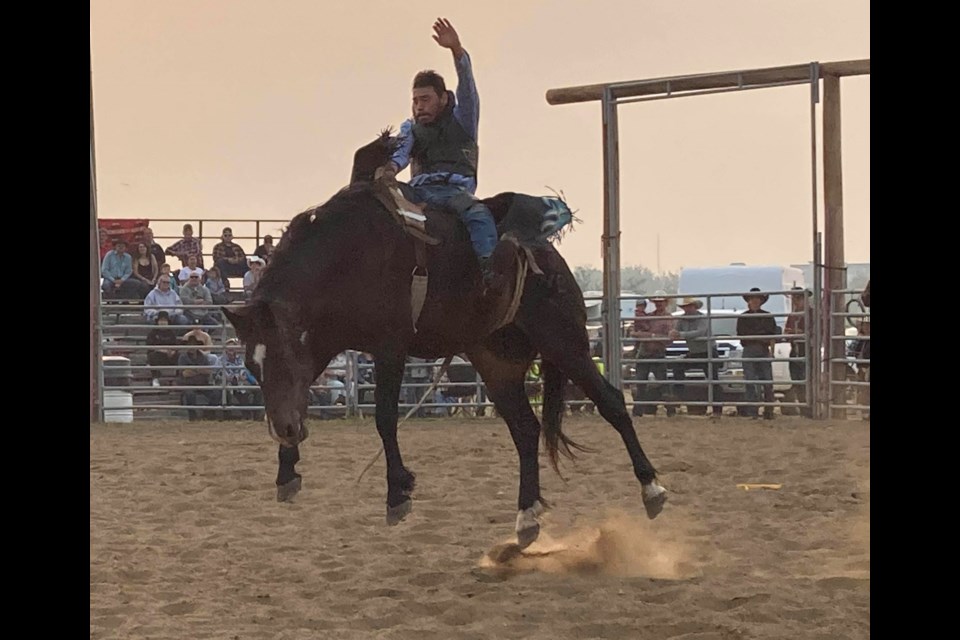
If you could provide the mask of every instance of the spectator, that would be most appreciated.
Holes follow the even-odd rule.
[[[168,314],[169,322],[175,325],[191,325],[190,319],[183,314],[182,301],[179,295],[171,289],[171,276],[161,273],[158,278],[156,287],[144,298],[144,316],[147,322],[154,323],[158,313],[163,310]]]
[[[326,368],[315,382],[315,385],[323,388],[311,390],[313,397],[313,404],[328,408],[321,408],[319,412],[321,419],[329,419],[341,416],[345,413],[341,410],[331,409],[328,407],[343,406],[346,404],[345,384],[334,376],[330,370]]]
[[[133,260],[133,278],[137,279],[145,289],[144,295],[154,288],[159,271],[158,264],[154,256],[150,254],[148,245],[144,242],[137,243],[137,253]]]
[[[654,313],[647,318],[635,322],[634,329],[630,336],[641,340],[637,346],[638,359],[663,360],[659,362],[637,363],[637,376],[639,380],[646,382],[652,372],[656,380],[667,382],[666,349],[671,341],[669,337],[675,322],[669,314],[667,307],[668,302],[664,291],[658,291],[650,299],[655,305]],[[638,389],[641,401],[663,401],[663,385],[659,384],[652,385],[644,384]],[[643,407],[643,414],[655,415],[658,405],[648,405]],[[676,407],[668,404],[666,408],[667,417],[673,417],[676,412]]]
[[[113,249],[107,252],[103,259],[101,266],[102,282],[102,290],[106,297],[130,299],[140,299],[146,294],[138,280],[132,278],[132,258],[126,251],[126,241],[121,238],[116,238],[113,242]]]
[[[222,232],[221,241],[213,247],[213,265],[218,267],[223,277],[243,277],[249,268],[246,261],[246,256],[242,248],[233,242],[233,236],[231,227],[225,227]]]
[[[791,295],[791,309],[793,314],[786,319],[783,333],[800,337],[790,341],[791,347],[790,358],[806,358],[806,333],[808,325],[809,310],[806,303],[812,292],[799,287],[794,287],[790,290],[797,292]],[[806,406],[807,400],[806,384],[794,384],[791,388],[788,395],[789,399],[802,405],[799,409],[800,415],[808,418],[812,416],[810,407]],[[805,383],[806,377],[807,365],[805,361],[792,361],[788,364],[791,380]],[[784,407],[780,410],[785,414],[796,415],[796,407]]]
[[[181,288],[180,297],[184,305],[186,315],[195,323],[206,325],[219,325],[218,318],[208,309],[203,308],[213,306],[212,294],[200,281],[200,275],[196,270],[189,274],[188,282]]]
[[[245,366],[242,348],[238,339],[232,338],[226,341],[225,351],[218,359],[217,363],[219,367],[215,375],[216,385],[224,387],[257,386],[256,380]],[[248,407],[261,405],[258,389],[226,389],[226,404],[233,406],[241,406]],[[256,420],[258,411],[252,410],[241,410],[238,416],[242,419]]]
[[[199,266],[198,256],[192,255],[188,257],[186,266],[180,269],[177,277],[180,284],[182,285],[188,282],[190,275],[196,273],[201,279],[204,274],[204,269]]]
[[[202,245],[200,239],[193,237],[193,226],[188,223],[183,226],[183,237],[165,250],[165,254],[179,258],[182,266],[186,266],[188,258],[192,255],[197,256],[197,266],[203,267]]]
[[[870,338],[870,323],[869,318],[864,318],[857,324],[858,336],[866,336],[867,339],[856,340],[854,358],[868,361],[857,363],[857,377],[858,381],[868,383],[865,385],[857,385],[857,404],[868,407],[865,409],[861,409],[861,419],[866,420],[870,420],[870,412],[869,408],[870,404]]]
[[[169,313],[165,310],[156,311],[156,327],[149,332],[145,344],[152,346],[175,346],[178,342],[177,338],[170,326]],[[147,361],[150,366],[176,366],[179,359],[177,349],[152,349],[147,351]],[[162,373],[159,369],[151,370],[152,386],[159,387]]]
[[[255,249],[254,254],[264,260],[264,265],[269,264],[273,252],[275,248],[273,242],[273,237],[270,235],[265,235],[263,239],[263,244],[260,245]]]
[[[230,303],[227,294],[229,291],[229,281],[221,277],[218,267],[213,267],[204,273],[203,283],[211,293],[212,299],[214,304],[222,305]]]
[[[703,302],[697,298],[685,297],[678,306],[685,312],[678,320],[676,328],[670,332],[670,337],[675,340],[686,340],[687,352],[683,359],[706,360],[711,352],[715,359],[719,354],[707,339],[709,332],[709,319],[701,310]],[[718,382],[719,362],[679,363],[674,364],[675,380],[686,381],[688,372],[696,369],[706,373],[710,369],[710,376],[704,375],[704,379],[708,379]],[[719,419],[722,415],[722,405],[720,401],[721,389],[718,383],[712,389],[714,404],[712,408],[712,416]],[[680,396],[682,386],[677,386],[677,396]]]
[[[194,348],[181,351],[178,360],[178,364],[181,368],[178,384],[185,386],[210,386],[212,379],[211,362],[209,357],[198,348],[200,343],[196,337],[192,335],[186,338],[186,344]],[[216,391],[211,389],[190,389],[182,391],[181,404],[188,406],[212,406],[217,404]],[[194,421],[200,418],[199,411],[188,409],[188,419]]]
[[[771,357],[774,339],[758,338],[741,338],[743,358],[763,358],[768,360],[760,361],[743,361],[743,371],[746,382],[746,402],[759,402],[758,386],[762,389],[763,402],[771,404],[764,407],[764,419],[770,420],[774,419],[773,412],[774,393],[772,381],[773,377]],[[741,314],[737,321],[736,328],[737,336],[776,336],[780,331],[772,314],[760,307],[770,298],[767,294],[761,294],[759,288],[755,287],[743,297],[749,308]],[[757,418],[759,413],[757,407],[747,407],[750,417]],[[767,382],[757,384],[749,381],[762,380]]]
[[[194,326],[181,337],[181,340],[186,341],[192,337],[198,342],[202,353],[209,356],[210,364],[217,365],[217,357],[210,354],[213,346],[213,341],[211,336],[199,326]]]
[[[171,266],[165,262],[159,265],[159,273],[160,275],[164,275],[169,276],[169,280],[170,288],[179,295],[179,283],[176,277],[176,275],[171,273]],[[159,275],[158,276],[159,281]]]
[[[419,366],[412,366],[405,369],[405,383],[408,385],[428,385],[431,381],[431,368],[425,365],[433,362],[422,358],[412,356],[407,359],[411,365],[421,365]],[[404,386],[405,392],[406,403],[412,405],[416,405],[426,392],[428,386]],[[416,417],[425,417],[428,412],[422,407],[416,412]],[[423,403],[426,404],[429,402],[429,398]]]
[[[245,298],[248,299],[252,296],[254,290],[259,282],[264,264],[263,259],[257,256],[250,256],[248,259],[250,269],[243,277],[243,283]]]
[[[161,265],[166,262],[164,250],[154,239],[154,233],[151,228],[147,227],[143,233],[143,242],[147,245],[149,253],[154,257],[157,265]]]
[[[646,329],[646,313],[647,299],[641,298],[636,300],[635,304],[634,319],[631,327],[627,333],[628,337],[635,338]],[[643,405],[638,404],[645,391],[643,384],[634,384],[632,395],[634,402],[631,413],[635,417],[642,417],[644,413]],[[646,380],[650,372],[645,367],[641,368],[641,363],[637,363],[634,368],[636,380]],[[637,341],[630,355],[630,359],[639,359],[643,357],[644,350],[641,342]],[[641,378],[641,373],[647,370],[647,377]],[[602,346],[602,335],[598,342]],[[536,374],[539,379],[539,369]]]

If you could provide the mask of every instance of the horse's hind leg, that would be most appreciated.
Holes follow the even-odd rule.
[[[525,378],[534,354],[530,352],[515,360],[503,357],[488,349],[482,348],[468,352],[468,357],[486,383],[487,391],[497,410],[507,424],[519,455],[520,467],[520,480],[516,529],[519,548],[526,548],[538,537],[540,529],[538,518],[546,509],[540,494],[540,484],[538,455],[540,424],[530,404],[526,393]]]
[[[586,393],[606,421],[610,423],[621,437],[633,464],[633,473],[640,482],[643,504],[650,519],[657,517],[667,499],[667,492],[657,481],[657,473],[641,446],[621,392],[616,389],[601,375],[591,357],[585,334],[582,345],[578,345],[579,340],[559,344],[555,338],[541,349],[543,356],[544,375],[565,375]],[[560,371],[550,371],[554,367]]]

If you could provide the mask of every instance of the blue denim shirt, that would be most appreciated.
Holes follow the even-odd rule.
[[[121,258],[114,250],[110,250],[104,257],[101,267],[102,277],[111,282],[118,278],[124,281],[131,277],[132,273],[132,261],[131,254],[125,252]]]
[[[458,79],[455,104],[453,108],[453,116],[474,140],[478,140],[479,106],[479,99],[468,52],[464,51],[462,56],[455,63]],[[391,159],[401,171],[408,166],[414,142],[411,129],[415,121],[411,118],[402,123],[397,137],[401,143]],[[475,194],[477,186],[476,178],[451,173],[448,183],[468,190],[471,194]],[[446,173],[440,174],[420,174],[410,180],[409,185],[416,187],[440,176],[446,177]]]

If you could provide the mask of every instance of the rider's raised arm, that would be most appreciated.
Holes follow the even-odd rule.
[[[473,74],[471,60],[468,53],[464,50],[460,56],[454,60],[458,78],[458,83],[456,91],[457,103],[454,108],[453,115],[464,129],[474,140],[478,140],[479,106],[479,98],[475,81]]]
[[[398,172],[402,171],[409,164],[414,143],[414,139],[411,130],[413,121],[410,118],[401,124],[397,137],[399,141],[399,146],[392,156],[390,161],[396,165]]]

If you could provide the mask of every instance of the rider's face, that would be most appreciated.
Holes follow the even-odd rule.
[[[433,87],[413,88],[412,99],[412,109],[414,118],[418,124],[428,124],[434,122],[448,102],[446,94],[440,96]]]

